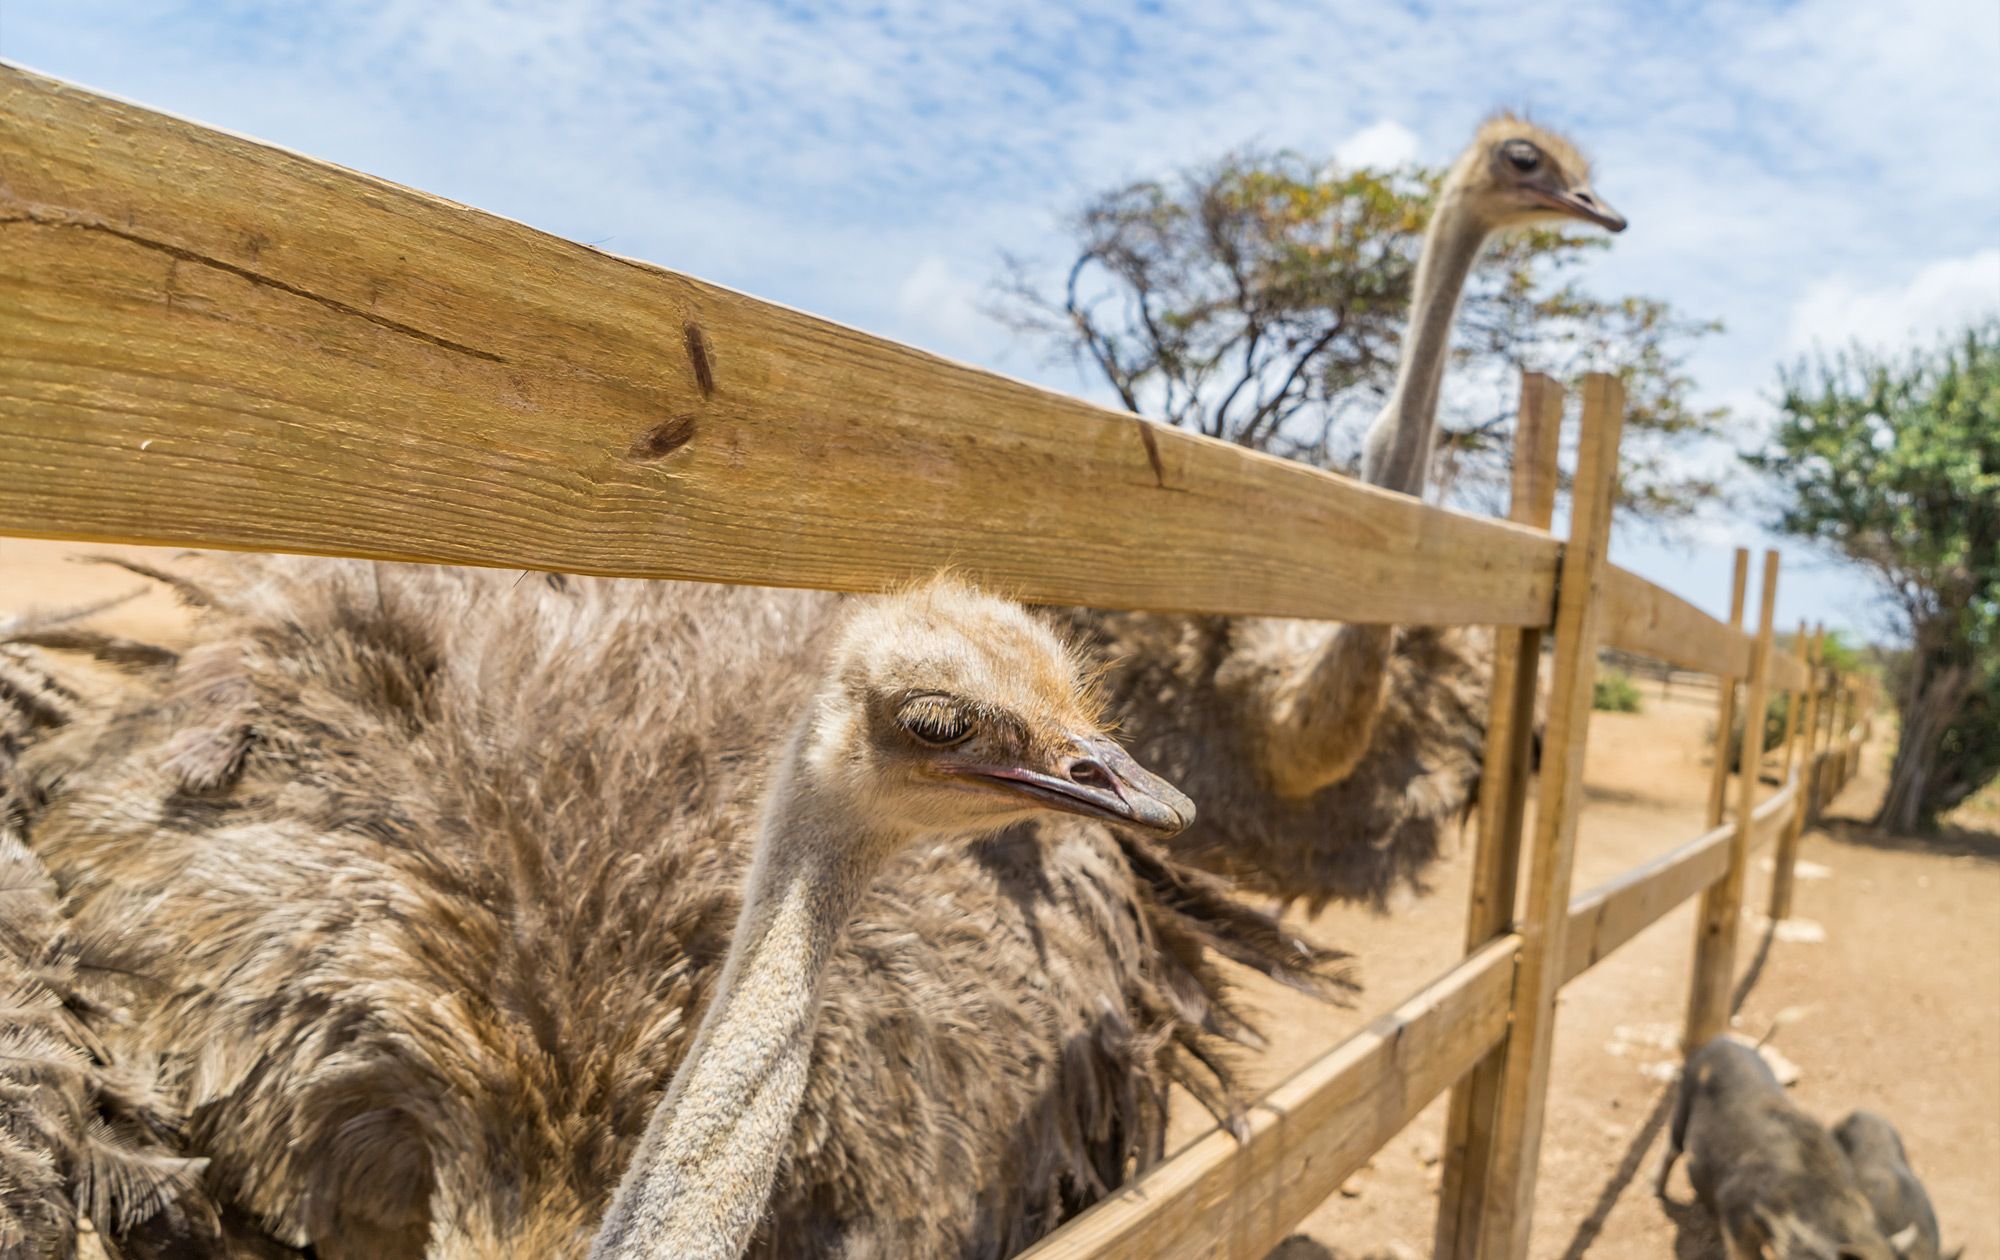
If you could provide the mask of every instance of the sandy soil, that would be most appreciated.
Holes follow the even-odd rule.
[[[1963,1244],[1969,1256],[2000,1255],[2000,810],[1961,811],[1962,825],[1943,838],[1923,842],[1873,832],[1856,820],[1871,816],[1890,749],[1880,743],[1865,754],[1862,769],[1803,842],[1794,917],[1825,929],[1823,942],[1769,940],[1761,920],[1745,920],[1739,969],[1740,1027],[1759,1037],[1784,1013],[1772,1045],[1803,1070],[1793,1096],[1828,1124],[1857,1107],[1882,1112],[1896,1123],[1937,1208],[1948,1246]],[[1663,1208],[1649,1187],[1660,1154],[1688,982],[1694,915],[1690,901],[1574,983],[1562,994],[1532,1249],[1537,1258],[1721,1257],[1720,1244],[1680,1171]],[[1575,878],[1580,892],[1701,832],[1714,693],[1678,683],[1667,699],[1647,683],[1642,714],[1593,714]],[[1333,911],[1301,925],[1320,940],[1357,951],[1368,990],[1355,1011],[1333,1013],[1272,986],[1264,994],[1273,1046],[1257,1065],[1256,1080],[1274,1083],[1453,963],[1461,935],[1469,853],[1462,849],[1435,873],[1433,891],[1380,917],[1353,910]],[[1281,1253],[1287,1260],[1429,1255],[1445,1104],[1436,1102],[1311,1216]],[[1747,906],[1768,904],[1768,853],[1752,869]],[[1199,1131],[1201,1118],[1189,1107],[1178,1122]]]
[[[1990,809],[1942,840],[1922,842],[1878,834],[1860,825],[1880,791],[1886,747],[1873,748],[1824,828],[1806,835],[1796,914],[1825,928],[1823,942],[1772,940],[1759,955],[1760,924],[1746,923],[1742,1026],[1760,1036],[1782,1011],[1787,1014],[1773,1044],[1804,1071],[1794,1093],[1803,1106],[1829,1123],[1856,1106],[1881,1111],[1897,1123],[1937,1206],[1948,1244],[1965,1244],[1971,1256],[2000,1255],[2000,809]],[[1563,993],[1533,1248],[1536,1257],[1718,1256],[1712,1232],[1677,1174],[1674,1205],[1663,1208],[1650,1193],[1687,983],[1693,908],[1683,906]],[[1649,683],[1641,715],[1595,714],[1586,771],[1588,794],[1576,862],[1576,887],[1589,887],[1700,832],[1712,694],[1679,684],[1668,698]],[[1427,895],[1406,897],[1386,915],[1337,909],[1301,925],[1319,940],[1355,951],[1368,989],[1353,1010],[1328,1008],[1271,985],[1258,990],[1272,1044],[1249,1068],[1260,1086],[1278,1081],[1451,965],[1459,954],[1469,853],[1463,848],[1434,871]],[[1292,1260],[1429,1254],[1443,1102],[1427,1110],[1307,1220],[1281,1254]],[[72,562],[80,549],[155,560],[164,552],[0,540],[0,616],[145,590],[98,619],[108,628],[165,641],[179,637],[182,615],[168,596],[122,570]],[[1208,1117],[1189,1101],[1177,1112],[1176,1141],[1202,1133]],[[1769,873],[1753,871],[1748,904],[1763,906]]]

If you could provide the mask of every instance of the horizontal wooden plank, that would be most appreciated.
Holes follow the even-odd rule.
[[[1734,824],[1728,822],[1577,896],[1570,902],[1563,979],[1566,984],[1606,957],[1684,901],[1702,891],[1727,872]]]
[[[1774,653],[1771,661],[1772,669],[1771,685],[1774,689],[1790,692],[1802,692],[1810,682],[1810,671],[1804,662],[1790,652]]]
[[[1800,794],[1799,781],[1794,776],[1784,788],[1762,803],[1753,811],[1751,829],[1751,848],[1755,850],[1776,837],[1789,821]]]
[[[1508,935],[1482,948],[1425,989],[1274,1089],[1251,1111],[1249,1138],[1241,1144],[1219,1130],[1210,1133],[1021,1255],[1027,1260],[1259,1260],[1428,1103],[1497,1043],[1506,1025],[1519,937]]]
[[[0,533],[870,590],[950,565],[1026,600],[1408,623],[1544,625],[1552,614],[1557,543],[1534,530],[1445,511],[1306,467],[1140,421],[646,264],[621,259],[457,204],[2,66],[0,73]]]
[[[1744,677],[1748,672],[1753,644],[1751,638],[1685,600],[1615,565],[1606,568],[1602,589],[1602,641],[1614,647],[1685,668],[1711,674]]]
[[[1729,822],[1577,896],[1569,905],[1564,984],[1586,971],[1683,902],[1704,890],[1727,871],[1734,823]],[[1795,775],[1782,790],[1758,806],[1752,813],[1751,843],[1754,850],[1780,833],[1800,798],[1800,782]]]

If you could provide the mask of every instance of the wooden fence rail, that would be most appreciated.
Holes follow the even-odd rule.
[[[1616,379],[1587,376],[1570,539],[1550,537],[1563,390],[1543,377],[1525,380],[1511,522],[1474,518],[1040,390],[658,268],[610,256],[468,208],[0,64],[0,534],[298,552],[853,590],[879,589],[947,564],[1026,600],[1099,606],[1498,628],[1493,706],[1464,962],[1270,1092],[1253,1110],[1246,1142],[1211,1132],[1030,1249],[1033,1258],[1261,1256],[1434,1097],[1453,1088],[1438,1254],[1498,1257],[1525,1253],[1557,991],[1690,896],[1706,902],[1690,1028],[1713,1025],[1727,990],[1747,855],[1775,835],[1786,899],[1799,826],[1852,775],[1869,728],[1867,692],[1818,661],[1772,651],[1776,560],[1767,558],[1757,634],[1742,630],[1744,554],[1730,624],[1606,561],[1623,399]],[[1569,890],[1593,672],[1602,645],[1717,678],[1719,742],[1706,832],[1581,896]],[[1748,731],[1760,730],[1766,693],[1792,695],[1780,791],[1759,804],[1757,740],[1746,742],[1733,820],[1725,818],[1728,734],[1739,685]],[[1534,830],[1527,827],[1529,745],[1545,636],[1555,640]]]

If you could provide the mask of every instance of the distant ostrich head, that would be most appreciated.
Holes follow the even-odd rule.
[[[1140,766],[1104,733],[1100,707],[1083,666],[1048,627],[1016,606],[946,579],[866,606],[847,619],[793,761],[794,786],[843,798],[843,808],[870,821],[869,836],[887,842],[930,834],[982,834],[1049,810],[1095,817],[1168,836],[1192,822],[1194,805],[1174,787]]]
[[[1456,162],[1446,180],[1446,196],[1459,195],[1488,231],[1576,218],[1618,233],[1626,227],[1626,220],[1594,194],[1589,161],[1566,138],[1509,113],[1490,118]]]

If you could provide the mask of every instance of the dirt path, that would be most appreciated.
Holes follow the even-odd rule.
[[[1846,819],[1866,817],[1879,790],[1884,749],[1876,748],[1834,808],[1828,830],[1807,834],[1796,914],[1825,928],[1824,942],[1773,941],[1755,972],[1743,1010],[1744,1026],[1760,1034],[1780,1011],[1792,1012],[1774,1044],[1804,1070],[1795,1097],[1828,1122],[1861,1105],[1894,1119],[1936,1203],[1948,1244],[1965,1244],[1971,1257],[2000,1255],[2000,811],[1942,843],[1920,844],[1874,834]],[[1718,1254],[1703,1215],[1692,1207],[1661,1208],[1648,1189],[1687,982],[1693,909],[1683,906],[1564,992],[1533,1247],[1535,1257],[1693,1257]],[[1644,714],[1594,714],[1575,879],[1579,890],[1664,851],[1700,831],[1712,694],[1683,690],[1665,700],[1648,684]],[[1355,1010],[1333,1010],[1271,985],[1258,990],[1272,1044],[1249,1068],[1260,1086],[1277,1082],[1458,959],[1469,854],[1462,849],[1434,871],[1428,895],[1403,899],[1388,915],[1338,909],[1304,925],[1316,938],[1357,952],[1368,990]],[[1288,1260],[1429,1254],[1443,1103],[1434,1104],[1306,1222],[1300,1238],[1280,1251]],[[69,562],[77,547],[0,539],[0,617],[32,607],[65,607],[147,586],[118,569]],[[101,623],[126,633],[177,638],[181,612],[156,588],[108,613]],[[1187,1099],[1176,1115],[1176,1142],[1204,1131],[1208,1117]],[[1753,869],[1748,904],[1763,906],[1769,875]],[[138,559],[160,558],[142,549],[99,548]],[[1755,924],[1746,924],[1746,951],[1760,939]]]
[[[1882,1112],[1897,1124],[1936,1205],[1949,1245],[1964,1244],[1970,1256],[2000,1255],[2000,817],[1936,843],[1900,842],[1854,823],[1872,813],[1888,749],[1876,746],[1830,812],[1827,828],[1806,835],[1794,917],[1824,928],[1823,942],[1770,940],[1759,963],[1760,923],[1746,920],[1738,982],[1749,981],[1740,1023],[1759,1036],[1785,1011],[1774,1045],[1803,1070],[1793,1096],[1829,1124],[1857,1106]],[[1686,995],[1693,929],[1693,903],[1672,913],[1563,992],[1532,1252],[1538,1258],[1720,1257],[1719,1243],[1680,1173],[1666,1209],[1651,1194]],[[1681,691],[1665,700],[1649,685],[1643,714],[1594,714],[1575,879],[1579,891],[1666,850],[1702,831],[1713,692]],[[1257,1064],[1259,1082],[1274,1082],[1451,964],[1461,930],[1468,855],[1461,850],[1435,875],[1435,892],[1380,918],[1351,911],[1328,913],[1304,926],[1318,938],[1359,952],[1368,989],[1359,1009],[1332,1016],[1284,993],[1265,994],[1274,1046]],[[1429,1108],[1303,1225],[1285,1260],[1429,1255],[1444,1103]],[[1762,860],[1752,870],[1747,905],[1767,905],[1769,870]],[[1193,1109],[1182,1109],[1180,1123],[1199,1130]]]

